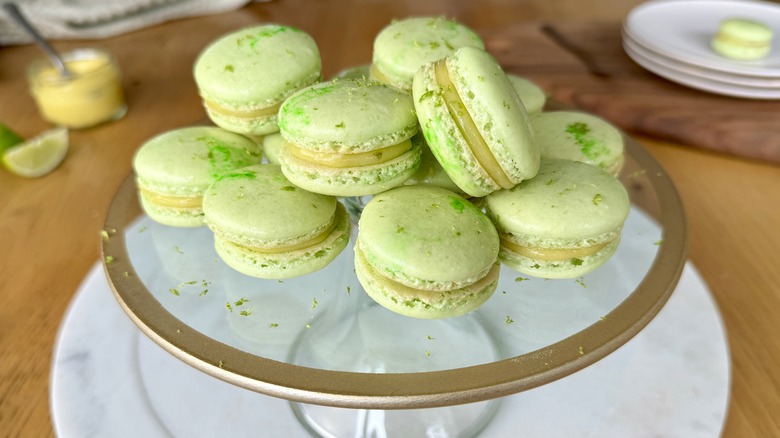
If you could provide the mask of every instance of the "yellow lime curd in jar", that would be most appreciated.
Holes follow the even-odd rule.
[[[81,49],[62,54],[63,60],[71,75],[67,77],[61,75],[59,71],[45,59],[32,64],[28,71],[28,79],[33,96],[43,117],[50,122],[72,128],[86,128],[103,122],[120,118],[125,114],[126,108],[121,85],[119,68],[113,57],[107,52],[94,49]]]

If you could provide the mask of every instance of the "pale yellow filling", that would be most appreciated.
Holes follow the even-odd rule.
[[[149,202],[156,205],[166,207],[187,209],[196,208],[200,208],[202,204],[202,197],[197,196],[195,197],[181,197],[165,195],[142,188],[139,189],[142,196]]]
[[[514,243],[502,238],[501,245],[515,253],[519,254],[523,256],[537,260],[552,261],[563,261],[575,258],[583,258],[594,254],[606,246],[609,242],[602,243],[586,247],[578,248],[544,248],[527,246]]]
[[[398,157],[411,150],[412,146],[411,138],[400,143],[383,148],[367,152],[348,154],[312,151],[285,141],[284,146],[288,153],[301,160],[323,166],[335,168],[344,168],[370,166],[387,162]]]
[[[308,240],[295,244],[283,246],[270,246],[248,245],[244,245],[233,242],[237,246],[256,252],[271,254],[275,254],[299,250],[311,247],[319,244],[326,240],[336,227],[337,223],[335,213],[328,226],[319,233]]]
[[[236,110],[227,108],[207,99],[203,100],[205,106],[211,111],[223,115],[251,119],[272,116],[278,113],[280,107],[282,102],[276,104],[268,107],[255,110],[247,111]]]
[[[445,60],[439,60],[434,65],[434,72],[437,84],[442,88],[442,96],[450,113],[477,161],[495,183],[506,189],[512,188],[514,184],[509,178],[501,167],[482,136],[479,132],[471,116],[466,109],[450,77]]]
[[[740,46],[745,48],[760,49],[769,47],[769,41],[758,41],[741,38],[732,34],[727,33],[720,31],[716,35],[715,39],[719,42],[725,44],[731,44]]]

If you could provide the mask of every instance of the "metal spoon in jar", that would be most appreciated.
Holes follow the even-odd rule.
[[[42,36],[31,24],[25,17],[14,2],[9,2],[2,5],[14,21],[24,28],[27,33],[32,37],[34,41],[46,54],[52,63],[64,78],[68,78],[73,75],[67,68],[61,57],[57,52]]]

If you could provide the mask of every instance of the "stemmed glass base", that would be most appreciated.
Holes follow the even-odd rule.
[[[299,421],[315,436],[330,438],[358,437],[364,438],[409,437],[432,437],[441,438],[454,437],[463,438],[474,437],[487,426],[498,410],[500,398],[487,401],[448,407],[402,410],[377,410],[338,408],[291,402],[292,409]]]

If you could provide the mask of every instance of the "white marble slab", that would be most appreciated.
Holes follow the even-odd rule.
[[[112,296],[101,269],[96,265],[81,287],[63,321],[55,352],[51,382],[51,407],[56,431],[59,437],[198,437],[231,436],[305,437],[309,434],[296,420],[287,402],[248,391],[212,378],[175,359],[144,337],[122,312]],[[720,316],[703,281],[689,263],[675,293],[657,318],[628,344],[603,360],[571,376],[536,389],[504,398],[498,414],[480,436],[577,437],[719,437],[729,400],[730,366],[727,344]]]

